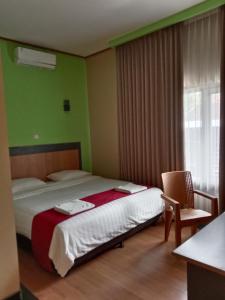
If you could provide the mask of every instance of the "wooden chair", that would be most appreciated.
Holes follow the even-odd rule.
[[[171,172],[163,173],[162,177],[164,193],[160,196],[165,200],[165,241],[167,241],[169,236],[172,221],[174,218],[175,226],[175,234],[176,246],[179,246],[181,243],[181,233],[182,227],[191,226],[192,234],[196,233],[198,225],[207,223],[214,219],[218,214],[218,204],[217,197],[212,196],[208,194],[197,190],[193,190],[193,187],[191,173],[187,171],[175,171]],[[211,213],[198,209],[194,209],[194,194],[200,195],[207,199],[211,200]]]

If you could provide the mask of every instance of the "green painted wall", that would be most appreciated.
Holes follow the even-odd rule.
[[[14,51],[16,47],[21,45],[11,42],[0,40],[0,48],[2,53],[5,94],[8,122],[9,142],[10,146],[16,146],[80,141],[82,149],[82,154],[83,168],[87,170],[91,170],[90,145],[89,122],[88,109],[86,71],[86,64],[84,59],[55,52],[57,55],[57,65],[56,70],[50,70],[15,64]],[[63,112],[63,99],[70,99],[71,103],[71,112]],[[34,134],[39,134],[39,139],[34,139]]]

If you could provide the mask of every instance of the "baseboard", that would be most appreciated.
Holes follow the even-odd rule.
[[[11,296],[4,299],[7,300],[37,300],[37,299],[27,288],[22,285],[21,287],[21,291],[19,291]]]
[[[33,295],[27,288],[22,285],[21,289],[22,291],[22,295],[21,300],[38,300],[38,298]]]
[[[4,299],[7,300],[21,300],[22,298],[21,297],[21,293],[19,290],[17,293],[13,294],[13,295],[6,298]]]

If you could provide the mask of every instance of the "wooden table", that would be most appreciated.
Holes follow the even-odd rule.
[[[172,252],[175,254],[187,260],[187,272],[188,294],[188,300],[225,300],[225,212],[212,222]]]

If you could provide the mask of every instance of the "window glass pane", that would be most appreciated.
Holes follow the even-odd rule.
[[[216,92],[211,94],[211,118],[212,126],[215,127],[219,127],[220,115],[220,93],[218,92]]]
[[[202,126],[201,117],[201,91],[189,92],[191,91],[186,90],[184,94],[184,107],[185,107],[184,111],[185,127],[188,128],[195,128],[200,127]]]
[[[211,94],[211,102],[210,100],[211,106],[211,129],[212,133],[211,136],[211,140],[212,140],[210,152],[210,157],[212,168],[211,167],[212,175],[212,180],[216,186],[217,184],[218,186],[219,170],[219,135],[220,127],[219,129],[220,123],[220,92],[216,92]]]
[[[192,171],[193,180],[197,188],[199,188],[209,192],[213,192],[217,193],[218,189],[219,161],[219,143],[220,109],[220,95],[219,88],[216,84],[214,87],[210,86],[210,88],[205,87],[201,87],[193,89],[184,89],[184,131],[185,157],[186,169]]]

